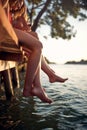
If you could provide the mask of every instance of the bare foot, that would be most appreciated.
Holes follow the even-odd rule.
[[[23,94],[24,97],[35,96],[32,94],[32,90],[29,91],[29,89],[25,89],[24,87]],[[42,88],[44,92],[46,92],[45,88]],[[36,86],[34,85],[32,85],[32,88]],[[41,87],[40,86],[40,88],[41,88]]]
[[[28,97],[33,96],[31,97],[36,96],[43,102],[51,104],[52,102],[52,101],[47,95],[45,92],[45,89],[41,87],[34,87],[36,86],[32,87],[32,91],[27,90],[29,89],[24,89],[23,91],[23,95],[24,97]]]
[[[29,91],[28,89],[24,89],[23,92],[23,96],[26,97],[32,96],[32,95]]]
[[[52,101],[47,95],[42,87],[34,87],[32,90],[32,96],[36,96],[43,102],[51,104],[52,102]]]
[[[67,80],[69,79],[67,78],[62,78],[56,75],[51,76],[49,77],[49,81],[52,83],[57,82],[61,82],[62,83],[66,81]]]
[[[32,93],[33,84],[32,87],[29,91],[29,88],[24,88],[23,92],[23,96],[26,97],[32,96],[31,91]]]

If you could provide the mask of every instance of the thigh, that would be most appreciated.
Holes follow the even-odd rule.
[[[26,48],[29,48],[31,50],[38,48],[42,48],[42,44],[39,40],[35,38],[30,34],[18,29],[14,29],[19,41],[20,43],[21,41],[21,45]]]

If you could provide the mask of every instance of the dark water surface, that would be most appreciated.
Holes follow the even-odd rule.
[[[46,90],[48,95],[55,101],[51,104],[51,105],[43,103],[37,98],[36,97],[32,98],[26,98],[22,97],[22,90],[24,82],[23,78],[24,74],[25,73],[21,73],[21,88],[16,90],[16,101],[15,99],[12,103],[6,102],[1,96],[0,101],[0,126],[2,127],[3,123],[4,125],[4,129],[13,130],[87,130],[87,65],[51,65],[51,66],[56,72],[58,74],[61,76],[66,77],[64,78],[68,77],[70,79],[67,82],[63,83],[52,83],[54,84],[49,83],[49,80],[47,76],[42,72],[41,75],[41,79],[42,83]],[[2,130],[2,128],[0,128],[0,130]]]

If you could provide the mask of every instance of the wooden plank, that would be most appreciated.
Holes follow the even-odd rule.
[[[5,70],[1,72],[3,77],[4,83],[4,85],[6,97],[7,100],[11,100],[11,99],[14,95],[14,93],[12,83],[10,72],[9,68],[8,70]]]
[[[0,60],[0,71],[2,71],[12,68],[16,66],[16,62],[10,61],[8,61]]]

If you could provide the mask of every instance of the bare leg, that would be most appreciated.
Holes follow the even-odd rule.
[[[69,79],[67,78],[63,78],[57,75],[54,71],[54,69],[53,71],[47,63],[43,56],[41,58],[41,67],[44,72],[48,75],[50,83],[51,82],[52,83],[57,82],[61,82],[62,83],[66,81],[67,80]],[[23,50],[27,52],[26,54],[29,53],[31,53],[29,50],[25,49]],[[28,55],[29,55],[30,54],[28,54]]]
[[[41,65],[39,65],[34,79],[33,82],[32,88],[31,92],[27,91],[25,90],[27,89],[24,89],[23,94],[25,97],[33,96],[37,96],[42,102],[48,103],[52,103],[52,101],[47,95],[44,90],[45,89],[41,86],[40,77],[40,73]],[[29,57],[28,51],[27,53],[25,54]]]
[[[32,94],[33,96],[37,96],[40,100],[46,103],[52,103],[52,100],[48,97],[43,88],[41,85],[40,78],[40,69],[41,71],[40,67],[39,67],[36,75],[33,83],[34,87],[33,85]]]
[[[43,56],[42,55],[41,62],[41,67],[44,72],[48,75],[50,83],[51,82],[52,83],[57,82],[61,82],[62,83],[66,81],[67,79],[68,81],[68,78],[64,78],[60,77],[57,75],[55,73],[49,66],[46,62]]]
[[[28,62],[25,81],[24,90],[24,94],[23,92],[24,96],[29,96],[29,93],[31,96],[32,88],[32,84],[35,77],[36,72],[40,61],[42,48],[42,45],[38,40],[27,33],[26,33],[23,31],[21,31],[17,29],[15,29],[16,34],[18,38],[21,43],[21,47],[22,46],[31,50],[31,51]]]
[[[48,75],[50,83],[51,82],[52,83],[57,82],[61,82],[62,83],[66,81],[67,80],[69,79],[67,78],[63,78],[59,76],[56,74],[55,73],[49,66],[43,56],[42,55],[41,62],[41,67],[44,72]],[[34,32],[28,32],[37,39],[39,39],[38,34]]]
[[[41,64],[40,62],[35,76],[35,77],[33,81],[32,89],[31,94],[28,90],[27,92],[24,88],[23,95],[27,97],[28,96],[36,96],[42,101],[47,103],[51,103],[52,101],[47,95],[45,92],[45,89],[41,86],[40,77]],[[26,54],[26,55],[28,58],[31,52],[24,48],[24,50]]]

